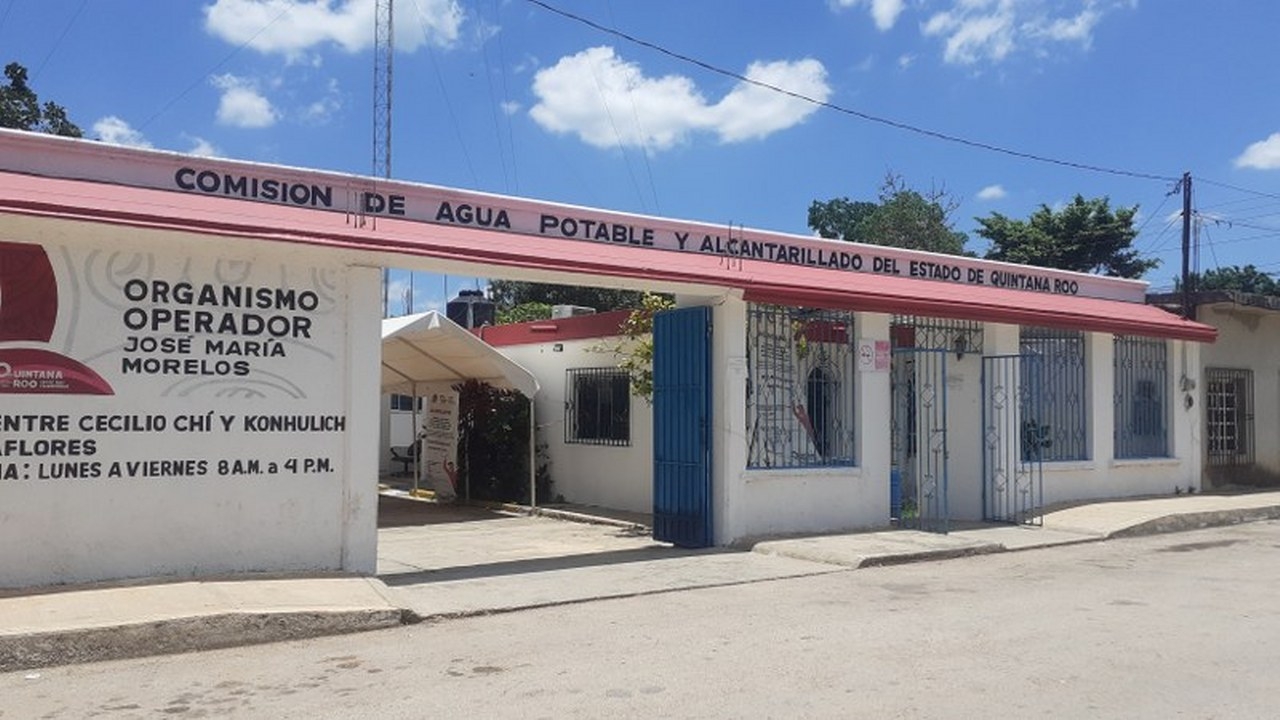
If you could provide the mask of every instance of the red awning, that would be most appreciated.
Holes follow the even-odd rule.
[[[489,265],[740,289],[753,302],[952,318],[1212,342],[1217,331],[1210,326],[1186,320],[1154,306],[1117,301],[1047,294],[862,273],[843,272],[771,262],[531,236],[460,226],[437,225],[378,217],[375,229],[355,227],[344,213],[323,211],[209,196],[0,172],[0,212],[184,231],[207,235],[258,238],[271,241],[391,253]]]

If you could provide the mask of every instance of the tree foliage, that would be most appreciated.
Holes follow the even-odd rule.
[[[1203,273],[1192,274],[1191,287],[1197,291],[1227,290],[1231,291],[1280,297],[1280,283],[1270,275],[1257,269],[1253,264],[1242,266],[1230,266],[1208,270]],[[1181,282],[1179,278],[1175,283],[1176,290],[1181,290]]]
[[[1143,258],[1131,245],[1138,233],[1133,224],[1137,206],[1111,208],[1107,197],[1087,199],[1077,194],[1072,202],[1058,211],[1043,204],[1025,220],[1014,219],[994,212],[988,217],[976,219],[980,226],[976,233],[992,242],[986,255],[987,259],[1126,278],[1137,278],[1158,265],[1159,260]]]
[[[551,318],[552,306],[544,302],[525,302],[509,307],[498,306],[496,313],[496,323],[500,325],[545,320]]]
[[[533,303],[547,305],[576,305],[594,308],[598,312],[621,309],[630,309],[640,306],[643,292],[579,286],[547,284],[517,281],[495,280],[490,283],[491,298],[495,301],[500,315],[504,309],[509,310],[523,304]]]
[[[890,173],[880,188],[879,202],[853,201],[844,196],[824,202],[814,201],[809,208],[808,225],[822,237],[860,243],[890,246],[956,255],[964,254],[966,235],[954,229],[951,217],[959,203],[944,190],[933,189],[926,194],[908,187],[900,176]]]
[[[632,394],[651,402],[653,393],[653,367],[654,345],[652,333],[654,314],[675,307],[674,301],[670,296],[650,293],[644,293],[640,303],[635,307],[620,327],[622,338],[597,349],[606,352],[611,352],[618,356],[618,367],[628,372]]]
[[[28,70],[16,61],[5,66],[4,74],[9,84],[0,87],[0,127],[73,137],[82,137],[82,130],[70,121],[64,108],[50,101],[41,105],[36,94],[28,85]]]

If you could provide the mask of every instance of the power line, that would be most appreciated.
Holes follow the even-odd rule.
[[[1165,182],[1177,182],[1178,177],[1119,169],[1065,160],[1012,149],[921,127],[883,117],[815,98],[748,77],[636,37],[614,28],[605,26],[583,17],[560,9],[540,0],[525,0],[530,3],[552,13],[667,56],[720,75],[775,92],[821,107],[868,121],[944,141],[1028,160],[1099,173]]]
[[[1266,192],[1242,187],[1208,179],[1201,177],[1197,177],[1198,181],[1211,185],[1240,192],[1246,193],[1262,197],[1266,197],[1276,199],[1280,199],[1280,194]]]
[[[31,76],[33,82],[37,79],[43,69],[52,57],[88,3],[88,0],[82,0],[81,3],[68,21],[50,49],[44,58],[34,71]]]
[[[209,76],[226,64],[236,55],[247,47],[288,13],[292,6],[286,2],[280,11],[274,18],[216,63],[212,67],[165,104],[145,121],[138,126],[138,131],[142,131],[195,88],[203,84]]]

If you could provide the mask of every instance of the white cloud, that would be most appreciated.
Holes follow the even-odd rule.
[[[905,70],[910,68],[914,63],[916,59],[916,56],[912,54],[902,54],[897,60],[897,65],[900,70]]]
[[[291,61],[305,60],[308,51],[334,44],[350,54],[372,46],[375,9],[375,0],[217,0],[204,7],[206,31],[228,43],[247,46],[265,54],[280,53]],[[426,44],[447,48],[458,39],[466,15],[456,0],[415,0],[395,4],[394,21],[394,46],[399,51],[412,52]]]
[[[101,141],[112,144],[144,148],[150,148],[154,146],[146,140],[142,133],[134,129],[124,120],[116,116],[105,116],[94,123],[91,130]]]
[[[872,18],[877,28],[881,31],[886,31],[892,28],[901,14],[905,9],[905,0],[834,0],[834,4],[840,8],[846,8],[864,5],[868,7]]]
[[[921,27],[924,35],[942,39],[944,46],[944,59],[947,63],[970,65],[983,61],[998,63],[1019,50],[1045,54],[1053,44],[1075,44],[1085,49],[1090,47],[1094,31],[1106,12],[1117,7],[1133,7],[1133,0],[952,0],[950,8],[932,14]]]
[[[1280,169],[1280,132],[1271,134],[1267,139],[1250,144],[1234,161],[1235,167],[1263,170]]]
[[[522,106],[519,102],[511,101],[505,101],[501,103],[500,107],[503,113],[508,116],[512,116],[519,112],[522,108]]]
[[[315,124],[325,124],[342,108],[342,98],[337,79],[332,77],[328,82],[325,96],[307,105],[302,111],[302,117],[305,121]]]
[[[1007,196],[1006,190],[999,184],[984,186],[976,195],[977,199],[987,201],[999,200]]]
[[[220,155],[221,151],[211,143],[203,138],[196,136],[183,136],[192,143],[192,147],[186,151],[188,154],[206,157],[215,157]]]
[[[700,130],[716,133],[722,142],[736,142],[759,138],[796,125],[817,109],[814,104],[742,81],[717,103],[708,103],[688,77],[672,75],[656,78],[646,77],[638,65],[621,60],[610,46],[586,49],[534,74],[533,91],[538,98],[529,115],[543,128],[552,132],[576,134],[581,140],[596,147],[639,146],[652,151],[667,149],[685,141],[692,132]],[[823,101],[831,95],[823,65],[814,59],[752,63],[743,75],[749,78]]]
[[[268,99],[259,93],[255,83],[251,80],[228,74],[212,77],[211,82],[222,91],[217,114],[217,121],[221,124],[244,128],[263,128],[272,126],[279,118],[279,114]]]

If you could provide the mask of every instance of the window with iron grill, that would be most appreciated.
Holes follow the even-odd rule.
[[[1206,393],[1206,424],[1207,460],[1209,465],[1248,465],[1254,463],[1253,412],[1253,375],[1252,370],[1216,368],[1207,368],[1205,377]]]
[[[1167,343],[1163,340],[1130,336],[1116,336],[1114,342],[1114,441],[1116,458],[1165,457],[1169,456],[1167,390],[1168,386]]]
[[[1020,381],[1025,387],[1038,388],[1040,409],[1037,428],[1023,428],[1036,439],[1041,459],[1048,462],[1083,460],[1088,459],[1088,417],[1085,338],[1083,332],[1048,328],[1022,327],[1020,339],[1020,353],[1039,356],[1040,362],[1022,364]]]
[[[854,465],[855,461],[854,410],[855,333],[853,313],[752,304],[748,309],[748,379],[747,384],[748,468],[792,468]]]
[[[615,368],[572,368],[566,371],[565,444],[630,445],[630,376],[626,371]]]

